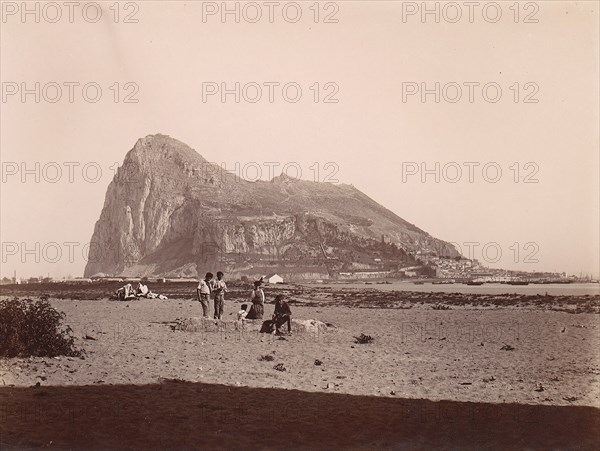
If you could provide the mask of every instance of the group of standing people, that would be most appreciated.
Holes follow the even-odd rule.
[[[214,319],[221,319],[223,314],[225,294],[227,291],[227,286],[223,278],[225,273],[218,271],[216,280],[213,279],[214,275],[210,272],[207,272],[204,279],[200,281],[197,289],[198,299],[202,307],[204,317],[209,317],[209,304],[211,295],[213,295],[214,303]]]
[[[224,296],[227,291],[227,286],[223,279],[224,275],[220,270],[217,274],[217,279],[213,281],[213,274],[208,272],[203,280],[200,281],[197,289],[198,299],[202,306],[204,317],[209,317],[209,304],[211,295],[214,295],[214,319],[221,319],[223,314],[224,306]],[[264,316],[265,293],[262,288],[263,280],[262,278],[254,282],[254,286],[250,296],[251,305],[242,304],[241,309],[238,313],[238,320],[247,319],[262,320]],[[287,322],[288,334],[291,334],[291,310],[283,295],[280,294],[275,297],[275,310],[271,320],[264,321],[261,332],[275,332],[280,333],[280,327]]]

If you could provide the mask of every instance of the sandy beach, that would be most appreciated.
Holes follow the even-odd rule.
[[[97,414],[115,421],[113,402],[123,402],[119,415],[136,405],[155,413],[172,408],[179,427],[195,430],[192,419],[207,412],[181,413],[205,401],[178,399],[188,392],[220,392],[213,401],[230,416],[218,426],[232,432],[236,424],[245,431],[255,411],[263,421],[286,421],[298,434],[326,421],[335,403],[374,403],[367,412],[412,406],[402,417],[426,416],[430,428],[431,414],[443,406],[456,409],[457,414],[435,413],[437,427],[448,426],[461,418],[472,428],[477,409],[488,409],[494,420],[522,425],[532,412],[554,412],[572,419],[572,412],[588,412],[577,424],[589,444],[598,443],[598,434],[585,428],[598,422],[600,363],[597,352],[600,342],[597,314],[554,311],[532,305],[495,305],[486,301],[486,306],[445,304],[438,302],[373,308],[372,299],[355,297],[351,307],[341,305],[331,293],[309,303],[306,290],[290,298],[294,318],[319,320],[330,325],[325,333],[298,333],[282,337],[233,329],[241,299],[226,301],[224,322],[206,321],[207,329],[194,332],[177,330],[182,320],[201,316],[200,304],[188,296],[166,300],[146,299],[134,301],[50,299],[52,306],[66,314],[65,324],[72,326],[78,347],[86,352],[83,357],[3,359],[1,371],[4,445],[39,446],[52,442],[57,446],[110,447],[107,436],[84,444],[72,434],[53,439],[56,429],[23,434],[23,406],[37,405],[41,401],[79,417],[76,406],[105,402]],[[405,437],[394,425],[392,434],[386,438],[362,428],[356,445],[369,447],[369,440],[383,440],[373,447],[396,447],[406,438],[406,449],[419,448],[420,428]],[[281,418],[283,411],[298,412],[299,405],[304,419]],[[357,344],[354,338],[362,333],[373,337],[373,343]],[[191,436],[173,446],[201,446]],[[267,407],[258,393],[283,401]],[[222,446],[253,446],[252,442],[223,442]],[[210,447],[221,447],[218,437],[203,443]],[[276,292],[292,293],[295,287],[273,289],[269,296]],[[280,445],[261,439],[259,449]],[[594,298],[574,303],[589,306],[598,303]],[[233,394],[246,391],[254,394],[247,400]],[[148,396],[164,406],[143,404]],[[266,304],[266,318],[272,313],[273,304]],[[480,439],[493,442],[498,439],[488,434]],[[435,446],[435,433],[427,443]],[[218,402],[218,396],[225,396],[228,402]],[[310,408],[320,415],[317,422]],[[505,408],[507,416],[496,417]],[[374,430],[380,431],[381,418]],[[124,441],[118,447],[130,447]],[[44,415],[44,408],[34,415]]]
[[[231,329],[193,332],[175,331],[170,327],[177,319],[202,316],[198,302],[178,300],[143,300],[130,302],[53,300],[52,305],[67,315],[66,323],[73,327],[78,344],[86,352],[83,359],[73,357],[16,359],[4,363],[3,384],[19,386],[43,385],[148,384],[173,379],[239,386],[326,391],[372,396],[397,396],[419,399],[560,405],[598,405],[600,401],[598,381],[600,368],[596,351],[600,344],[596,315],[507,309],[470,309],[434,310],[430,308],[394,309],[354,309],[342,307],[294,307],[294,317],[313,318],[336,325],[335,331],[323,334],[298,334],[281,340],[274,335],[237,332]],[[373,344],[356,344],[353,337],[362,333],[373,336]],[[229,302],[225,313],[232,323],[240,304]],[[282,363],[287,371],[272,370],[276,363]],[[273,355],[274,361],[259,361],[262,355]],[[272,305],[266,305],[267,317],[272,311]],[[506,344],[515,350],[501,350]],[[541,383],[545,390],[536,391]],[[324,363],[315,366],[315,359]]]

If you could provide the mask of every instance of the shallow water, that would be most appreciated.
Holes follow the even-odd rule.
[[[371,289],[375,289],[383,291],[402,291],[456,293],[498,295],[509,293],[528,295],[546,294],[557,296],[567,296],[600,295],[600,284],[588,283],[556,284],[533,284],[522,286],[497,283],[488,283],[478,286],[466,285],[461,283],[447,284],[436,284],[426,283],[422,285],[418,285],[408,281],[395,281],[388,284],[383,284],[375,282],[371,282],[365,285],[365,282],[345,283],[307,283],[306,286],[324,286],[334,288]]]

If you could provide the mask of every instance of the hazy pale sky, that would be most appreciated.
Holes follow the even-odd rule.
[[[291,176],[300,168],[303,178],[323,180],[334,171],[338,182],[350,183],[403,218],[439,238],[459,244],[463,253],[493,267],[599,274],[599,2],[521,2],[516,9],[512,2],[482,2],[471,11],[464,3],[429,2],[428,9],[440,11],[422,16],[421,2],[342,1],[338,2],[281,2],[270,11],[266,3],[226,3],[232,13],[221,17],[222,2],[126,2],[115,5],[111,0],[99,12],[90,2],[81,2],[71,10],[63,4],[27,3],[30,12],[23,16],[21,2],[3,2],[1,28],[1,207],[2,275],[81,275],[86,262],[82,252],[90,239],[114,170],[139,137],[161,132],[185,142],[210,161],[226,164],[227,169],[246,168],[245,176],[255,178],[252,161],[263,167],[262,178],[267,179],[269,163],[287,164]],[[239,82],[239,103],[233,93],[208,95],[222,84],[233,92]],[[434,170],[422,181],[422,169]],[[257,85],[263,96],[257,101]]]

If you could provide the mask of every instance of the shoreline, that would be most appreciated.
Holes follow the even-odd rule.
[[[323,306],[328,305],[345,305],[349,307],[390,308],[412,308],[420,304],[454,308],[460,306],[470,306],[474,308],[503,307],[564,311],[572,313],[593,313],[600,314],[600,294],[567,295],[514,293],[486,293],[451,291],[395,290],[389,285],[331,286],[327,284],[288,284],[269,285],[264,288],[268,303],[272,301],[277,294],[284,294],[290,304]],[[0,287],[0,298],[24,297],[81,300],[109,300],[121,285],[115,282],[87,284],[55,284],[5,285]],[[173,300],[196,300],[196,282],[173,282],[150,285],[150,289]],[[228,282],[229,288],[227,300],[241,302],[249,301],[251,285],[236,281]]]

